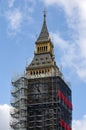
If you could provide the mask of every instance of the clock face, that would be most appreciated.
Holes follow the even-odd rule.
[[[41,83],[35,83],[37,84],[33,84],[32,88],[33,98],[38,99],[42,99],[46,92],[47,92],[47,88],[45,84]]]

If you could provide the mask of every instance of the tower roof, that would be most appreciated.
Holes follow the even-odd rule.
[[[46,19],[46,11],[44,9],[44,19],[41,31],[38,38],[37,39],[36,43],[40,42],[49,41],[50,37],[49,39],[49,33],[47,28]]]

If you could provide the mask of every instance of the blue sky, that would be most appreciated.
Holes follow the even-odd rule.
[[[1,113],[4,109],[8,110],[11,98],[10,92],[11,88],[11,82],[12,78],[19,74],[20,74],[24,73],[26,65],[30,63],[32,58],[34,54],[35,42],[41,30],[42,25],[43,21],[43,12],[44,8],[46,8],[47,16],[47,24],[50,35],[52,40],[54,44],[54,50],[55,58],[57,65],[61,68],[62,68],[63,75],[66,81],[69,81],[71,84],[72,93],[73,109],[73,130],[85,130],[86,126],[86,105],[85,100],[86,96],[85,91],[86,93],[86,7],[85,9],[86,4],[86,0],[71,0],[73,1],[67,0],[22,0],[5,0],[7,1],[0,0],[0,111]],[[7,130],[7,127],[0,126],[0,129]]]

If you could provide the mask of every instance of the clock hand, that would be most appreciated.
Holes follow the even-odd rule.
[[[38,86],[37,89],[39,93],[40,91],[39,87]]]

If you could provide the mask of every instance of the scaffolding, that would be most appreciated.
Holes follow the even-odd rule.
[[[70,129],[68,130],[71,130],[72,113],[72,109],[68,107],[67,103],[65,103],[65,99],[69,102],[70,101],[71,103],[71,91],[67,84],[58,76],[42,77],[33,79],[29,79],[25,77],[21,77],[17,80],[13,82],[12,83],[13,87],[12,88],[11,93],[13,97],[11,104],[13,107],[14,108],[12,112],[11,113],[13,120],[11,124],[11,127],[15,130],[67,130],[62,126],[61,125],[64,120]],[[60,91],[68,98],[63,99],[62,101],[62,97],[58,94],[58,91]]]
[[[13,128],[15,130],[27,130],[27,94],[28,90],[27,92],[28,85],[28,81],[26,77],[19,77],[21,78],[14,80],[16,81],[12,81],[12,88],[11,92],[12,96],[11,104],[13,108],[12,112],[11,110],[11,114],[12,120],[10,124],[12,129]]]

